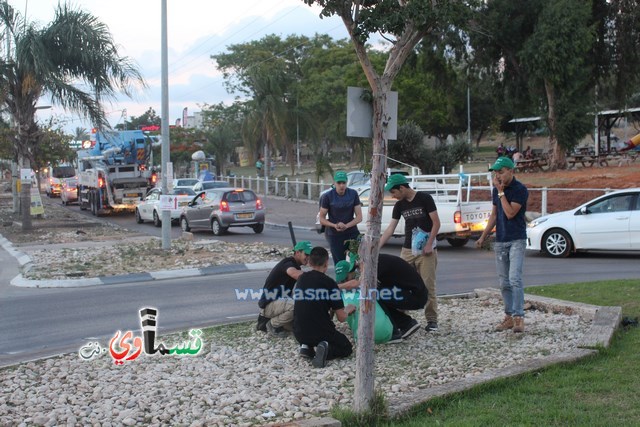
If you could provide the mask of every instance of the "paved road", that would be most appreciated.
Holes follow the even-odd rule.
[[[161,332],[180,330],[253,318],[257,313],[256,302],[238,301],[235,289],[260,288],[267,273],[263,271],[191,278],[69,289],[26,289],[9,286],[5,283],[18,272],[15,262],[5,251],[0,250],[0,275],[3,279],[0,290],[0,366],[47,355],[76,350],[93,336],[106,342],[117,330],[139,329],[137,310],[148,305],[160,309],[159,324]],[[528,252],[525,267],[525,282],[526,286],[611,279],[637,279],[640,275],[636,255],[606,254],[587,254],[564,259],[551,259]],[[452,248],[445,243],[439,249],[438,294],[452,294],[466,292],[479,287],[496,286],[495,263],[492,252],[477,250],[470,244],[462,248]],[[262,235],[257,235],[249,230],[235,232],[222,238],[232,241],[261,241],[285,244],[290,244],[288,230],[267,227]],[[323,237],[312,231],[295,230],[298,240],[310,240],[315,244],[324,244]],[[395,239],[392,244],[386,246],[383,252],[399,254],[401,240]],[[106,220],[136,224],[132,217],[117,216]],[[153,233],[160,229],[144,224],[139,227]],[[198,238],[211,238],[211,234],[198,233]],[[175,226],[173,231],[179,233],[179,228]]]
[[[285,226],[291,221],[297,237],[302,230],[309,230],[314,228],[315,220],[318,209],[316,203],[305,201],[298,202],[281,198],[269,198],[263,201],[266,211],[266,219],[268,224],[279,224]],[[249,242],[262,241],[268,243],[289,245],[291,241],[289,233],[279,228],[267,227],[262,234],[256,235],[251,228],[246,227],[230,228],[226,235],[216,237],[214,239],[237,242]],[[161,228],[155,227],[149,221],[138,225],[131,213],[119,213],[101,217],[102,220],[108,221],[136,232],[154,236],[161,237]],[[195,239],[210,239],[214,238],[211,232],[206,230],[193,230]],[[172,240],[180,237],[182,232],[178,224],[174,224],[171,229]],[[324,242],[323,237],[314,232],[307,234],[307,240],[312,237],[319,243]],[[91,213],[87,211],[81,211],[78,206],[73,205],[67,208],[73,211],[91,217]],[[54,200],[45,200],[45,202],[54,202]]]

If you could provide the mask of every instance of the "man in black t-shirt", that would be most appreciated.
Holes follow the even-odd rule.
[[[293,332],[297,341],[310,350],[315,347],[315,354],[312,360],[313,367],[324,367],[327,360],[343,357],[348,357],[352,352],[352,344],[345,335],[337,331],[328,310],[333,310],[339,322],[344,322],[349,314],[355,312],[355,306],[349,305],[345,308],[342,299],[340,290],[334,280],[325,274],[327,270],[329,254],[325,248],[315,247],[311,252],[309,258],[309,264],[311,271],[304,273],[299,277],[294,294],[294,311]]]
[[[405,221],[405,239],[400,256],[411,265],[415,267],[425,283],[428,293],[428,301],[425,307],[425,317],[427,321],[426,331],[437,331],[438,327],[436,288],[436,275],[437,261],[436,238],[440,228],[440,222],[435,203],[433,199],[429,194],[416,191],[410,187],[404,175],[394,174],[389,177],[385,188],[397,201],[393,209],[392,218],[380,241],[381,248],[393,234],[401,215]]]
[[[261,309],[256,328],[258,330],[266,332],[278,337],[286,337],[292,329],[293,317],[293,305],[292,293],[296,282],[302,273],[301,266],[307,264],[312,247],[310,241],[300,241],[295,246],[293,255],[282,260],[273,268],[266,279],[258,305]]]
[[[379,254],[378,258],[377,281],[378,297],[377,301],[389,317],[394,327],[394,334],[390,343],[399,342],[416,332],[419,327],[418,322],[410,316],[404,313],[403,310],[416,310],[424,307],[428,299],[428,292],[422,279],[415,268],[399,257],[387,254]],[[359,279],[351,279],[339,284],[340,289],[354,289],[359,288],[360,283]],[[387,292],[380,292],[384,289],[390,290]]]

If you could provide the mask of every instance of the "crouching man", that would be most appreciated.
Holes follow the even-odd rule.
[[[389,343],[397,343],[407,338],[418,330],[420,326],[417,320],[406,314],[403,310],[415,310],[424,308],[428,300],[428,291],[419,273],[408,262],[397,256],[386,254],[379,254],[377,276],[378,302],[389,318],[394,328],[393,334]],[[340,289],[357,289],[361,284],[358,279],[352,279],[340,284]]]
[[[261,310],[255,330],[266,332],[277,337],[287,337],[293,328],[293,317],[294,303],[292,297],[292,292],[297,280],[302,274],[301,266],[307,264],[312,247],[310,241],[300,241],[295,245],[293,256],[287,257],[280,261],[271,271],[266,279],[261,297],[258,304]]]
[[[302,274],[298,280],[294,296],[294,309],[293,330],[295,338],[301,345],[300,354],[304,357],[311,358],[313,366],[319,368],[326,366],[326,361],[342,357],[348,357],[352,352],[352,344],[345,335],[337,331],[330,315],[330,309],[334,312],[339,322],[344,322],[349,314],[355,312],[355,306],[349,305],[345,308],[342,299],[340,290],[334,280],[325,274],[328,267],[329,252],[321,247],[316,247],[311,250],[308,263],[311,271]]]

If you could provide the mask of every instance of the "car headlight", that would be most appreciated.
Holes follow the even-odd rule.
[[[548,218],[539,218],[530,222],[528,225],[529,228],[533,228],[547,221]]]

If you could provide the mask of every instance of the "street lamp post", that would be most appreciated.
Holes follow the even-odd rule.
[[[162,195],[168,195],[168,187],[170,154],[169,125],[168,68],[168,46],[167,23],[167,0],[162,0],[161,3],[161,120],[161,133],[162,137],[161,158],[162,186]],[[162,249],[167,250],[171,249],[171,219],[169,210],[162,210]]]

